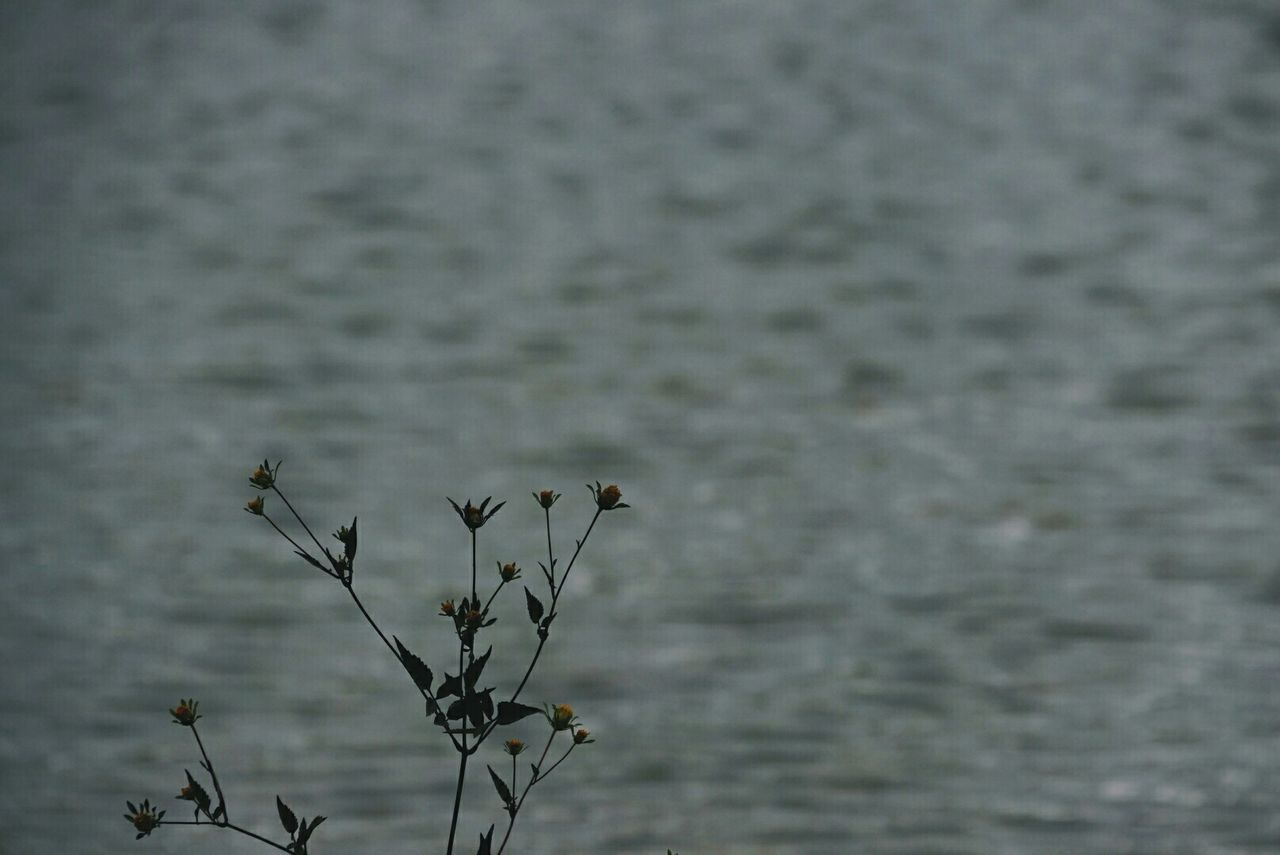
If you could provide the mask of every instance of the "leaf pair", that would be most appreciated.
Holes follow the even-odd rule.
[[[291,841],[286,848],[287,851],[305,855],[307,842],[317,827],[326,820],[326,816],[316,816],[309,824],[305,818],[299,821],[293,811],[277,796],[277,809],[283,827],[290,836]]]

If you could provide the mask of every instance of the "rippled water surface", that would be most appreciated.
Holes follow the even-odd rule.
[[[528,491],[555,486],[561,555],[591,516],[584,481],[619,482],[633,509],[606,516],[588,543],[527,699],[572,703],[598,738],[533,793],[513,837],[516,852],[848,853],[921,855],[1266,853],[1280,849],[1280,240],[1280,13],[1271,2],[636,2],[184,2],[9,3],[0,14],[0,281],[4,576],[0,713],[0,853],[266,852],[213,830],[170,828],[137,845],[120,817],[125,798],[171,801],[198,756],[164,709],[194,693],[237,821],[269,833],[277,792],[304,814],[327,813],[315,853],[442,851],[455,766],[399,669],[342,594],[241,511],[249,468],[269,454],[304,511],[325,532],[360,515],[359,590],[378,620],[441,670],[452,654],[436,603],[463,590],[468,539],[442,497],[512,500],[481,536],[480,567],[541,557],[541,516]],[[509,688],[523,671],[528,633],[518,593],[501,603],[489,677]],[[468,846],[502,811],[477,766],[461,823]]]

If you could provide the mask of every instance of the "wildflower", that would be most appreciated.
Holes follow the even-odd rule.
[[[165,811],[157,811],[149,805],[149,800],[144,800],[140,809],[131,802],[125,802],[130,812],[124,815],[125,819],[131,823],[138,832],[137,839],[147,836],[157,827],[161,824]]]
[[[514,757],[518,755],[524,751],[526,747],[522,740],[515,738],[505,740],[504,745],[505,752]]]
[[[451,598],[450,600],[446,600],[441,603],[441,608],[440,615],[453,617],[455,615],[456,609],[454,602]]]
[[[280,464],[278,463],[274,471],[271,467],[268,461],[264,460],[263,463],[254,470],[249,479],[252,485],[258,489],[263,490],[271,489],[276,479],[276,475]]]
[[[578,729],[573,735],[573,740],[575,745],[582,744],[595,741],[588,738],[591,732],[584,728],[582,729]]]
[[[254,515],[264,515],[264,500],[260,495],[250,500],[246,503],[245,510]]]
[[[175,798],[182,800],[195,801],[196,797],[195,793],[191,785],[181,787],[179,795]]]
[[[561,495],[551,490],[543,490],[534,495],[540,506],[545,509],[549,509]]]
[[[472,627],[478,626],[482,622],[483,614],[480,610],[474,609],[469,609],[465,615],[465,622]]]
[[[520,569],[514,562],[503,565],[500,565],[500,576],[504,582],[509,582],[517,578],[520,571]]]
[[[620,502],[622,492],[615,483],[602,488],[597,480],[595,487],[587,485],[588,489],[592,492],[598,507],[602,511],[606,511],[621,508],[626,508],[630,506]]]
[[[486,513],[486,508],[493,497],[488,497],[477,507],[472,505],[468,498],[464,507],[460,507],[451,499],[447,499],[466,526],[473,532],[482,526],[505,505],[505,501],[499,503]]]
[[[174,722],[187,727],[193,726],[194,724],[201,716],[197,714],[198,702],[186,699],[181,699],[179,704],[175,707],[168,710],[173,717]]]
[[[553,729],[557,731],[569,730],[573,725],[575,718],[574,710],[569,704],[562,704],[554,707],[549,717]]]

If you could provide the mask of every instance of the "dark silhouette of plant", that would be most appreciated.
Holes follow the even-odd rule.
[[[353,582],[358,540],[356,519],[332,534],[342,548],[334,551],[323,545],[278,486],[280,466],[265,461],[250,474],[250,484],[262,493],[246,503],[245,511],[262,518],[291,545],[299,557],[340,584],[389,651],[404,668],[425,703],[426,717],[447,737],[459,756],[456,786],[448,835],[446,855],[453,854],[468,762],[497,729],[534,715],[542,715],[550,727],[549,736],[521,789],[516,758],[527,749],[525,743],[513,737],[504,741],[502,751],[512,759],[509,778],[487,765],[489,777],[507,815],[507,827],[496,852],[502,854],[530,789],[547,778],[579,745],[594,743],[569,704],[530,706],[518,701],[548,640],[567,578],[602,513],[625,508],[618,486],[587,485],[595,504],[595,512],[560,577],[551,534],[551,509],[562,496],[549,489],[532,494],[544,512],[547,540],[547,562],[538,562],[548,588],[546,604],[525,585],[525,608],[538,640],[521,681],[505,699],[494,700],[495,687],[483,686],[482,677],[493,647],[477,654],[479,637],[498,619],[489,613],[494,600],[507,585],[524,577],[515,562],[499,563],[497,585],[485,600],[480,597],[476,563],[478,533],[506,503],[490,506],[492,496],[477,505],[447,499],[471,535],[471,574],[469,591],[456,603],[451,599],[441,603],[439,615],[449,619],[458,642],[456,673],[445,672],[438,684],[431,668],[393,635],[389,640],[357,595]],[[200,767],[207,773],[217,799],[216,806],[205,787],[187,770],[186,783],[175,798],[195,804],[192,820],[168,820],[146,800],[139,808],[129,801],[126,817],[142,839],[161,826],[206,826],[231,830],[293,855],[306,855],[311,837],[326,816],[300,820],[278,795],[275,805],[288,842],[277,842],[233,823],[220,781],[197,728],[198,702],[183,698],[170,712],[173,722],[191,730],[201,754]],[[266,493],[276,495],[316,549],[312,550],[295,540],[266,512]],[[481,836],[477,855],[493,855],[494,824]],[[569,742],[562,753],[548,765],[547,756],[562,733]]]

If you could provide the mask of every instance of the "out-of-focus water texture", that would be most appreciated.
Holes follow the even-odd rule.
[[[556,534],[565,557],[591,514],[585,481],[618,482],[634,509],[606,516],[589,542],[526,700],[572,703],[599,738],[532,793],[512,838],[517,853],[1107,853],[1265,853],[1280,847],[1280,10],[1273,2],[637,2],[191,2],[10,2],[0,13],[0,277],[4,569],[0,722],[0,853],[222,853],[266,851],[234,835],[173,827],[137,845],[120,817],[125,799],[171,800],[199,755],[164,709],[193,694],[236,821],[277,835],[273,796],[332,819],[316,834],[316,853],[442,852],[456,764],[404,676],[345,596],[242,510],[253,464],[284,457],[284,484],[320,530],[360,517],[359,591],[379,621],[441,670],[454,654],[437,603],[464,590],[468,537],[442,497],[512,500],[481,535],[480,569],[514,558],[536,575],[543,531],[531,489],[560,488]],[[509,690],[527,662],[530,633],[518,590],[500,603],[489,677]],[[496,748],[473,767],[461,829],[468,845],[503,814],[482,767],[503,760]]]

